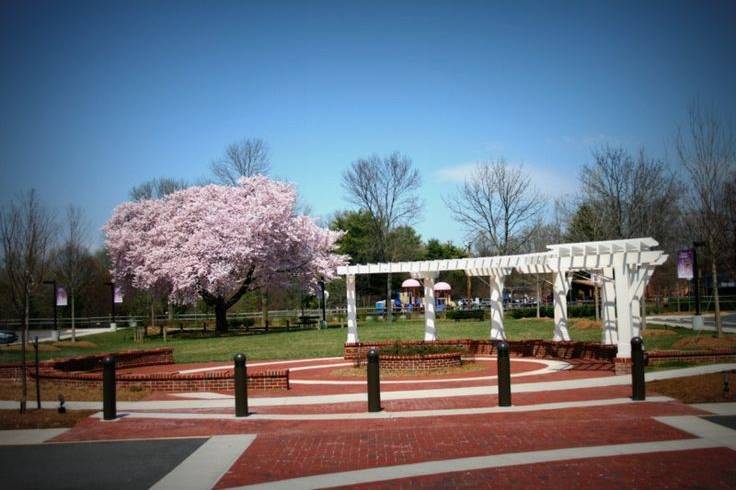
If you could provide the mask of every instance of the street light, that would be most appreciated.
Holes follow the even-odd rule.
[[[322,328],[326,327],[326,306],[325,285],[325,281],[320,279],[318,283],[321,290],[321,303],[322,315],[321,326]]]
[[[52,335],[53,340],[57,341],[60,340],[60,337],[58,329],[58,320],[56,303],[57,285],[56,280],[47,280],[42,282],[45,284],[52,285],[52,293],[51,297],[52,301],[51,303],[52,307],[54,322],[53,321],[54,329]]]
[[[693,241],[693,269],[695,292],[695,306],[696,310],[692,320],[693,330],[702,330],[704,326],[704,322],[701,313],[700,275],[697,257],[697,247],[703,247],[707,244],[703,241]]]
[[[116,331],[115,314],[115,282],[105,282],[104,284],[110,286],[111,296],[110,295],[111,303],[111,321],[110,326],[111,330]]]

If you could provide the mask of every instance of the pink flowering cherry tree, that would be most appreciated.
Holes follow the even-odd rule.
[[[216,331],[227,331],[226,312],[247,292],[264,286],[285,285],[297,279],[306,284],[315,285],[319,279],[332,280],[338,266],[346,263],[346,257],[334,253],[335,243],[343,234],[317,226],[310,217],[295,212],[296,192],[293,186],[261,176],[240,179],[238,186],[206,185],[180,190],[163,198],[124,203],[117,207],[104,229],[115,282],[138,288],[168,290],[173,301],[180,303],[192,303],[201,298],[216,311]]]

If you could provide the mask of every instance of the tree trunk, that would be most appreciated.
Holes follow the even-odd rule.
[[[640,332],[645,332],[647,327],[647,320],[646,315],[647,317],[646,304],[646,294],[643,294],[640,303],[640,315],[641,321],[640,328]]]
[[[150,311],[151,317],[151,322],[150,322],[152,327],[155,327],[155,301],[153,295],[151,295]]]
[[[711,263],[712,285],[714,304],[714,312],[716,331],[716,336],[720,339],[722,336],[722,323],[720,311],[720,306],[718,289],[717,268],[715,256],[713,249],[713,243],[711,239]]]
[[[598,321],[600,320],[599,303],[600,305],[599,296],[599,287],[596,282],[594,285],[594,297],[595,320]]]
[[[392,322],[393,304],[391,298],[391,283],[392,277],[391,273],[387,273],[386,293],[386,319],[389,323]]]
[[[269,302],[268,291],[264,291],[261,296],[262,320],[262,325],[266,332],[269,328]]]
[[[215,329],[217,333],[225,333],[228,331],[228,327],[226,315],[227,310],[225,306],[225,302],[222,297],[218,297],[214,306],[215,310],[216,322],[216,327]]]
[[[76,342],[76,338],[75,315],[75,295],[73,291],[72,290],[71,299],[71,338],[72,342]]]

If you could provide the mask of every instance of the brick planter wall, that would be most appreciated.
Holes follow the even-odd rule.
[[[66,386],[98,386],[101,390],[102,376],[102,360],[109,355],[114,355],[117,369],[149,366],[174,364],[173,349],[169,348],[156,349],[100,354],[45,361],[40,362],[39,378],[51,380]],[[173,392],[188,392],[226,390],[234,390],[234,376],[233,369],[221,371],[183,374],[175,373],[129,373],[116,375],[117,386],[137,387],[154,391]],[[254,372],[248,372],[248,388],[252,390],[289,390],[289,373],[288,369]],[[22,372],[20,363],[0,365],[0,379],[20,380]],[[29,377],[35,378],[34,364],[27,364]]]
[[[233,370],[183,374],[174,373],[116,374],[116,383],[118,387],[134,387],[164,392],[188,392],[234,390],[234,375]],[[66,386],[95,386],[101,389],[102,379],[102,372],[83,373],[77,372],[63,372],[52,369],[42,369],[39,374],[41,379],[52,380]],[[289,373],[288,369],[248,373],[248,390],[289,390]],[[35,374],[30,372],[32,378]]]
[[[12,381],[17,381],[21,380],[22,376],[22,368],[20,363],[13,364],[0,365],[0,379]]]
[[[558,342],[543,340],[527,340],[515,341],[508,341],[511,357],[526,357],[560,359],[578,359],[609,363],[612,370],[617,350],[616,345],[604,345],[595,343],[568,341],[570,342]],[[487,355],[495,355],[498,341],[465,339],[457,339],[453,340],[440,340],[426,344],[455,346],[463,348],[466,356]],[[344,347],[344,356],[346,360],[364,359],[368,351],[372,348],[379,348],[383,346],[394,345],[393,341],[380,342],[346,343]],[[426,343],[422,341],[402,341],[401,345],[421,345]]]
[[[390,355],[380,356],[380,368],[385,369],[423,371],[441,368],[453,367],[462,365],[462,352],[450,352],[444,353],[421,355]],[[366,358],[355,358],[356,365],[364,365],[366,362]]]
[[[731,362],[736,361],[736,350],[706,350],[702,351],[654,351],[646,353],[647,365],[657,365],[673,361],[684,361],[692,363],[708,363]]]
[[[158,349],[140,350],[135,350],[112,353],[107,353],[67,358],[53,361],[46,361],[53,364],[53,368],[57,370],[66,372],[91,371],[97,371],[102,369],[102,362],[104,358],[111,355],[115,357],[116,365],[117,368],[129,368],[155,365],[174,364],[173,349],[169,348],[156,348]]]

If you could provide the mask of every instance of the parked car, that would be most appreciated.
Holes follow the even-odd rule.
[[[19,339],[16,333],[12,331],[8,330],[0,330],[0,344],[10,344],[15,342]]]

